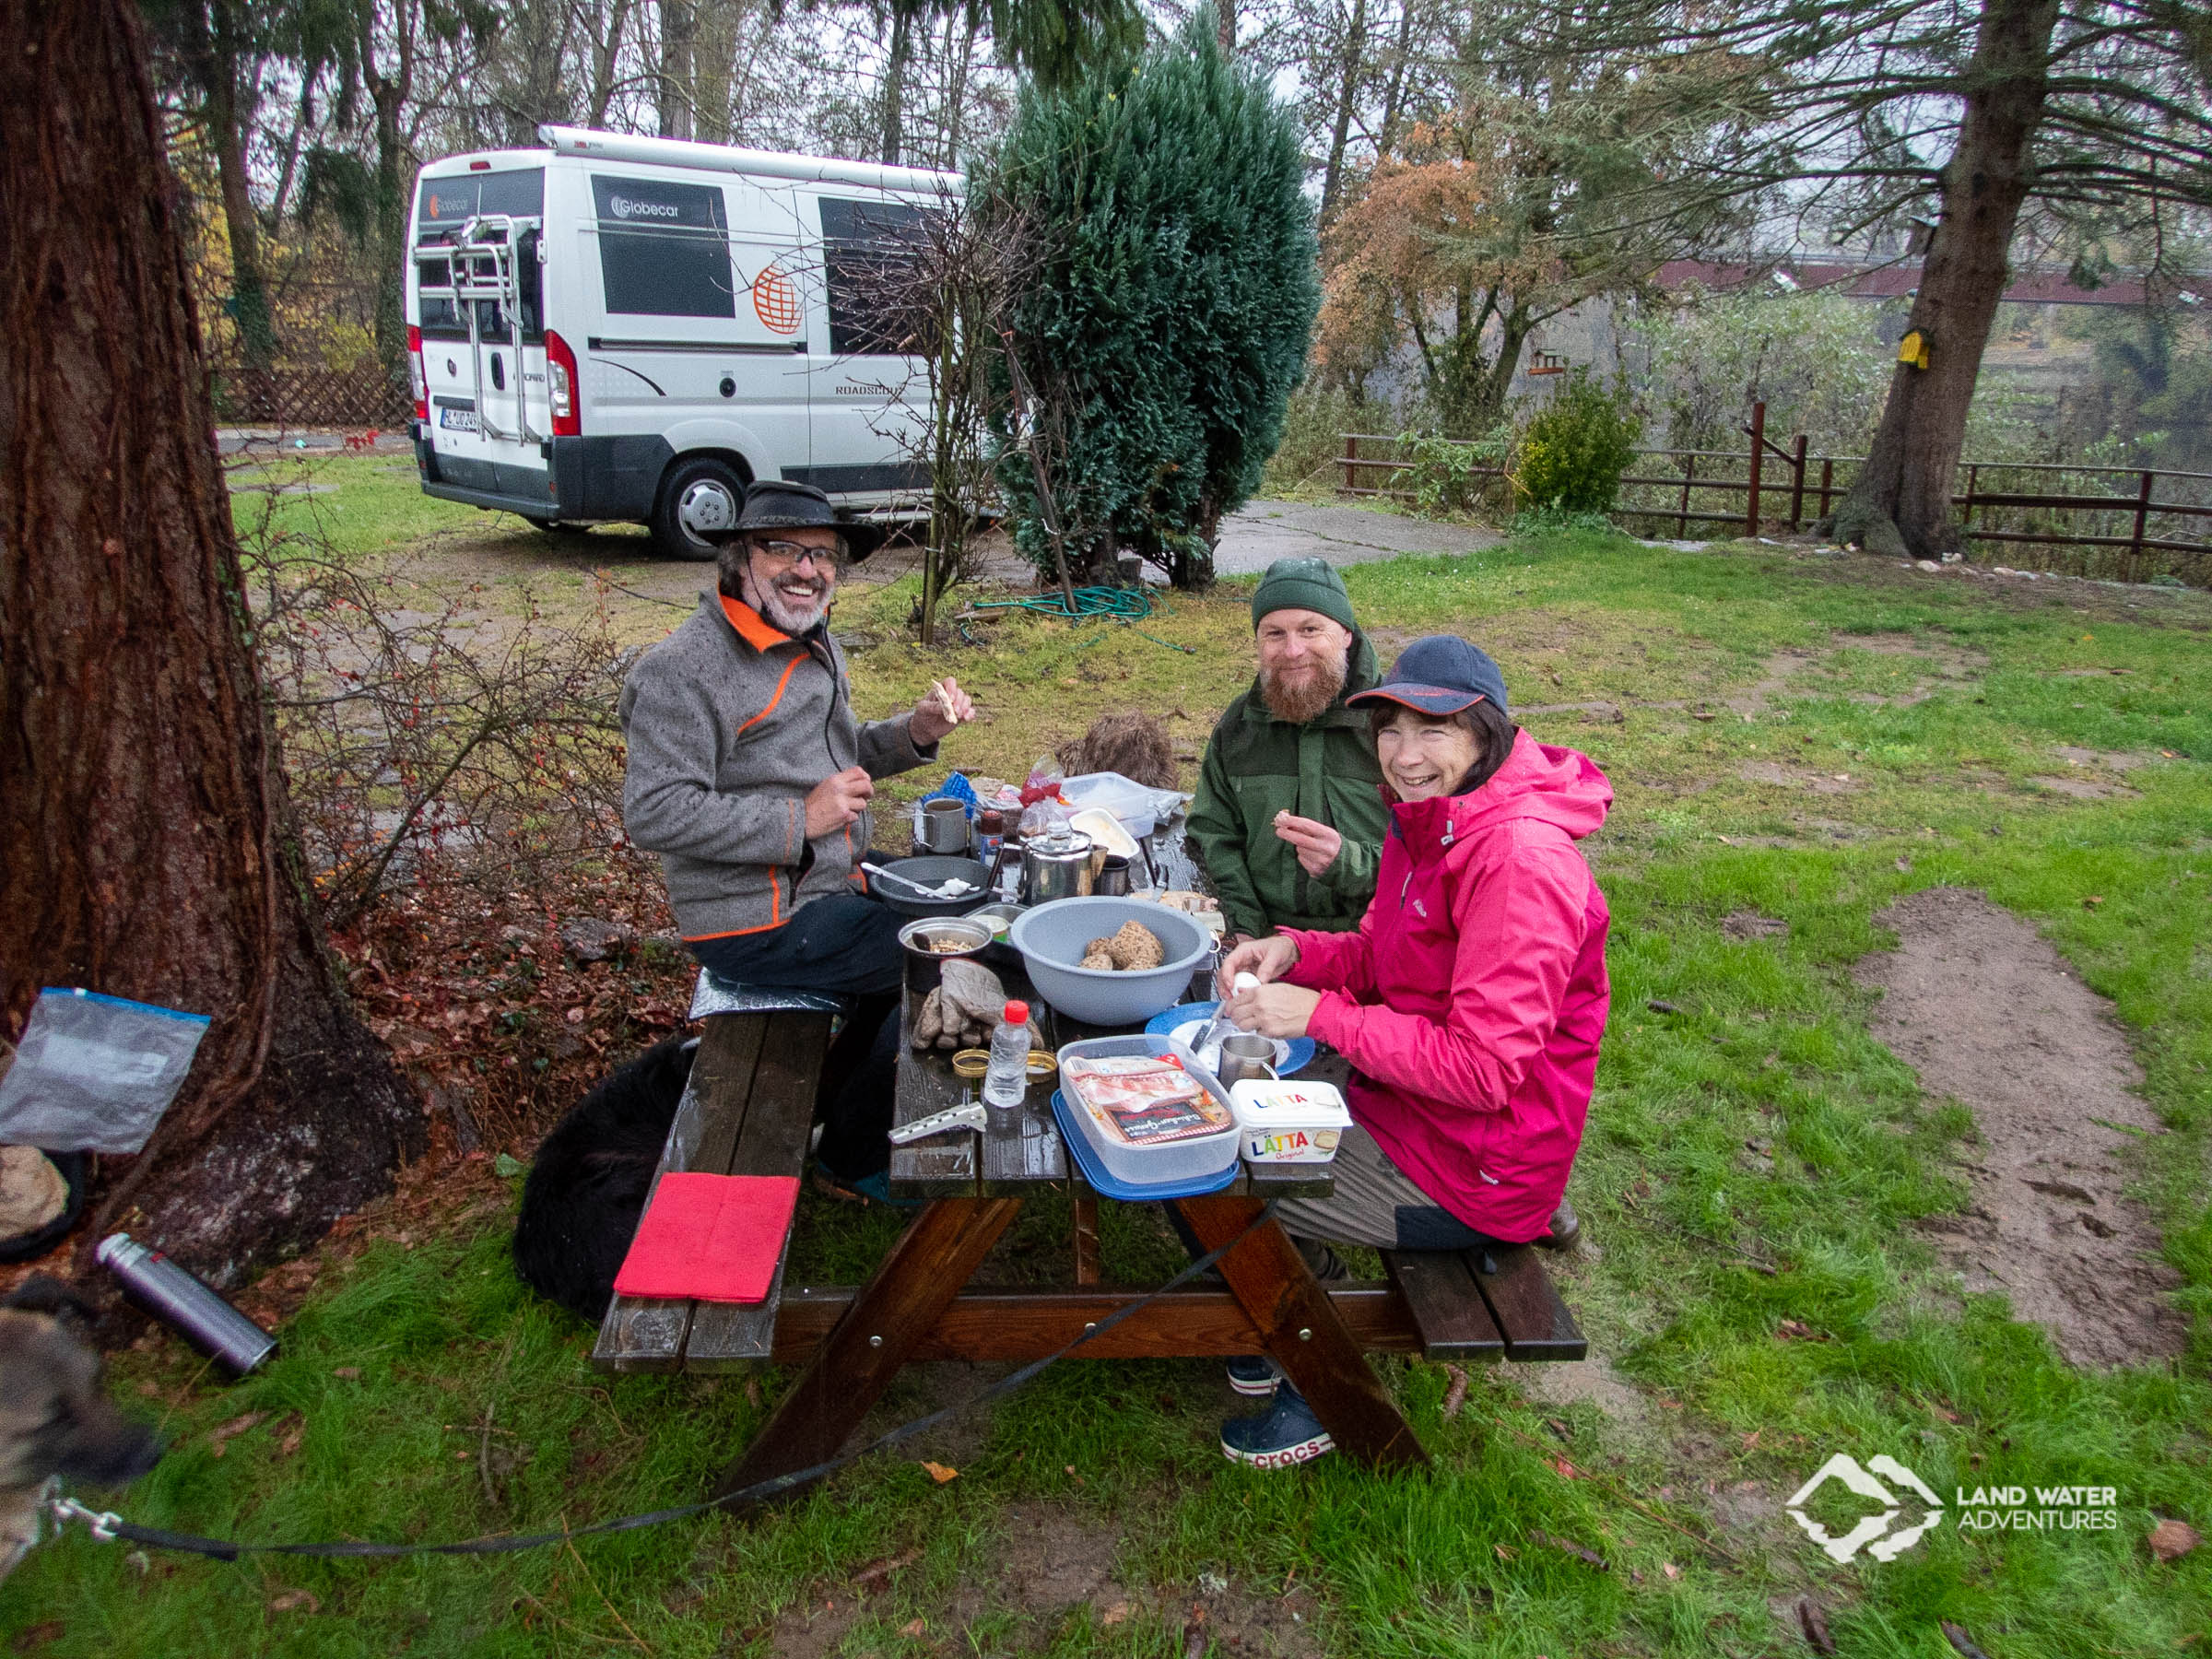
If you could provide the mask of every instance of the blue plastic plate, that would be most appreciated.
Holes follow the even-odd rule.
[[[1184,1005],[1166,1010],[1147,1022],[1144,1029],[1149,1034],[1169,1037],[1180,1027],[1195,1019],[1211,1019],[1218,1006],[1218,1002],[1210,1001]],[[1277,1068],[1279,1076],[1289,1077],[1311,1064],[1319,1050],[1315,1041],[1308,1036],[1288,1040],[1288,1053],[1282,1064]]]
[[[1099,1161],[1060,1090],[1054,1089],[1051,1102],[1069,1158],[1074,1161],[1088,1185],[1100,1194],[1124,1201],[1152,1202],[1218,1192],[1233,1182],[1241,1166],[1241,1157],[1232,1159],[1226,1168],[1217,1174],[1194,1177],[1180,1182],[1134,1183],[1112,1177]]]

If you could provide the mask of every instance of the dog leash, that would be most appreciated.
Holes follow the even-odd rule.
[[[771,1500],[936,1426],[968,1409],[1014,1392],[1086,1343],[1107,1332],[1154,1300],[1207,1271],[1274,1216],[1277,1200],[1269,1200],[1258,1215],[1225,1244],[1198,1258],[1160,1287],[1091,1324],[1063,1347],[962,1400],[893,1429],[853,1452],[700,1502],[618,1517],[578,1528],[524,1535],[495,1535],[443,1544],[394,1544],[358,1540],[288,1544],[239,1543],[138,1524],[112,1511],[95,1511],[71,1496],[49,1499],[47,1507],[58,1531],[72,1521],[85,1522],[92,1537],[102,1542],[124,1540],[145,1547],[194,1554],[233,1563],[247,1554],[342,1558],[386,1558],[422,1555],[468,1556],[512,1553],[609,1534],[636,1530],[696,1516],[713,1510],[739,1508]]]

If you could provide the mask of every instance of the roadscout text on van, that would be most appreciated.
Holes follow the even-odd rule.
[[[546,125],[540,149],[480,152],[431,162],[419,174],[406,293],[418,468],[426,493],[520,515],[539,527],[626,521],[644,524],[669,557],[712,559],[704,535],[734,524],[745,484],[760,477],[810,482],[864,514],[912,515],[926,481],[916,439],[927,401],[919,363],[886,347],[865,274],[906,228],[960,187],[959,175]]]

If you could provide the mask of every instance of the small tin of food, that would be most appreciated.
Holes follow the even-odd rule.
[[[923,996],[941,982],[943,962],[952,957],[973,957],[992,943],[994,934],[988,923],[971,917],[939,917],[916,920],[900,928],[898,937],[905,951],[905,985],[909,991]]]

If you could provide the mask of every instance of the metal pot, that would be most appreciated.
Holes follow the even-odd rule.
[[[1021,902],[1034,906],[1063,899],[1089,896],[1092,890],[1091,838],[1077,832],[1060,831],[1025,840],[1022,846]]]

